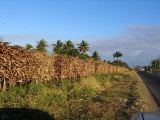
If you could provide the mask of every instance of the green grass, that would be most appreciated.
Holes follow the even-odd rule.
[[[133,77],[129,74],[113,74],[109,75],[96,75],[83,78],[79,79],[73,79],[61,80],[57,82],[54,82],[46,84],[38,83],[36,84],[32,83],[28,85],[24,86],[17,87],[13,87],[9,89],[5,92],[0,92],[0,108],[19,108],[36,109],[41,110],[50,114],[54,118],[59,120],[67,119],[76,120],[96,120],[98,119],[103,120],[107,119],[109,120],[116,119],[118,120],[117,115],[119,114],[124,115],[120,112],[116,112],[121,109],[123,114],[124,111],[128,101],[129,101],[133,104],[132,98],[134,97],[130,91],[131,78]],[[127,84],[125,82],[126,78],[130,80],[128,87],[124,88],[123,86]],[[124,117],[124,119],[129,119],[127,118]]]

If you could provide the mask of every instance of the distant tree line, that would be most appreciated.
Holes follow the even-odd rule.
[[[151,65],[140,66],[141,68],[148,72],[159,74],[160,74],[160,58],[159,58],[152,60],[150,64]],[[137,66],[136,67],[137,69]],[[138,65],[138,67],[139,67],[139,66]]]
[[[71,40],[68,40],[64,42],[60,41],[62,40],[57,40],[55,44],[52,44],[52,53],[59,55],[65,55],[69,56],[78,57],[81,59],[91,59],[91,58],[95,60],[100,60],[101,58],[99,52],[95,50],[92,54],[92,55],[87,54],[89,53],[90,46],[87,41],[83,40],[78,44],[77,43],[77,47],[75,47],[75,46]],[[104,62],[108,62],[110,64],[119,66],[128,67],[128,64],[120,60],[119,58],[120,58],[124,55],[121,52],[117,51],[113,54],[113,58],[115,58],[117,59],[112,62],[104,60]],[[47,52],[48,43],[43,39],[42,39],[38,41],[35,49],[38,51],[43,52]],[[26,44],[26,48],[27,50],[34,49],[34,47],[30,44]]]
[[[95,50],[92,54],[92,56],[88,55],[88,52],[90,47],[88,43],[89,42],[87,42],[84,40],[81,41],[81,43],[77,44],[77,49],[71,40],[66,40],[68,41],[63,42],[60,40],[56,40],[58,41],[54,44],[52,44],[52,51],[54,54],[63,55],[78,57],[82,59],[88,59],[92,58],[96,60],[100,60],[100,56],[98,52],[96,51]],[[35,49],[38,51],[43,52],[47,52],[47,46],[48,46],[47,42],[43,39],[42,39],[38,41]],[[30,44],[26,44],[26,46],[25,46],[27,50],[34,49],[34,47]]]
[[[160,70],[160,58],[158,59],[152,60],[151,63],[151,68],[154,69]]]
[[[153,73],[160,74],[160,58],[152,60],[150,65],[148,66],[144,66],[144,68],[145,70]]]

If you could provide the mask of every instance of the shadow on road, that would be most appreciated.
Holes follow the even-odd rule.
[[[4,108],[0,109],[0,120],[56,120],[52,117],[46,112],[40,110],[27,108]]]

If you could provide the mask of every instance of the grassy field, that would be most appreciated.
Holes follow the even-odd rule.
[[[138,102],[139,96],[136,90],[137,79],[134,72],[122,74],[98,75],[88,76],[88,77],[77,79],[70,79],[58,81],[46,84],[36,83],[38,84],[30,84],[26,86],[22,86],[10,88],[7,92],[0,92],[0,106],[3,111],[7,109],[17,109],[9,116],[15,116],[11,118],[16,120],[20,119],[23,120],[32,119],[37,120],[35,119],[49,120],[47,119],[66,120],[66,119],[73,120],[128,120],[132,114],[140,109],[140,105]],[[10,117],[3,113],[0,115],[5,118]],[[42,114],[42,112],[48,113],[49,118]],[[37,110],[41,110],[38,114]],[[33,112],[34,109],[37,112]],[[22,116],[26,116],[25,118]]]

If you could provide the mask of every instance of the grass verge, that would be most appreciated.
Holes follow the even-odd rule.
[[[48,113],[55,119],[60,120],[64,120],[68,119],[73,120],[127,120],[142,107],[139,101],[141,95],[139,93],[141,92],[138,90],[137,83],[138,78],[135,72],[131,72],[123,74],[116,74],[94,75],[79,79],[71,79],[63,80],[46,84],[36,83],[38,84],[30,84],[26,86],[14,87],[5,92],[0,92],[0,107],[4,109],[5,108],[17,108],[36,109],[41,110]],[[20,116],[21,114],[17,115]]]

